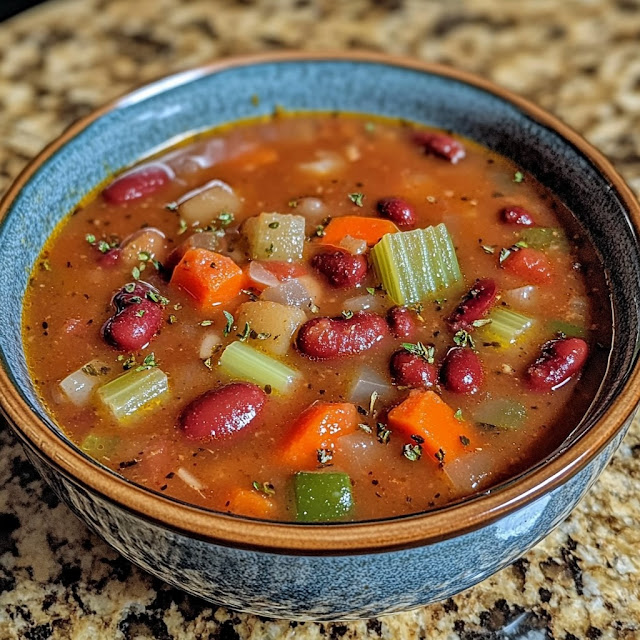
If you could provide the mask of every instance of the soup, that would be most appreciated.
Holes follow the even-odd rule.
[[[319,522],[385,518],[433,509],[485,491],[533,466],[558,447],[576,425],[594,396],[605,365],[611,331],[610,306],[597,257],[564,205],[510,161],[467,140],[405,123],[346,114],[279,115],[225,127],[170,150],[129,170],[84,202],[60,224],[35,265],[25,298],[23,328],[28,364],[34,383],[53,418],[85,453],[131,481],[170,497],[217,511],[283,521]]]

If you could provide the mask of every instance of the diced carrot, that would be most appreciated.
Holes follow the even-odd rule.
[[[409,439],[412,435],[418,436],[425,441],[421,444],[424,452],[437,461],[446,462],[455,459],[464,453],[471,439],[469,425],[463,421],[457,419],[453,410],[433,390],[413,390],[404,401],[389,412],[388,417],[388,425],[392,433],[400,432]]]
[[[273,501],[266,495],[255,490],[240,488],[239,487],[232,490],[225,505],[225,510],[235,514],[250,516],[258,518],[268,518],[273,515],[275,508]]]
[[[276,162],[279,157],[277,152],[271,147],[260,146],[249,150],[225,162],[225,164],[234,166],[242,170],[250,170]]]
[[[187,251],[174,269],[170,283],[182,289],[195,299],[201,309],[212,307],[225,303],[235,298],[246,285],[246,278],[241,268],[230,258],[203,248],[192,248]]]
[[[323,450],[333,451],[337,438],[355,431],[357,422],[357,411],[355,405],[348,403],[332,403],[316,402],[306,409],[299,417],[291,430],[282,455],[285,460],[291,463],[295,463],[299,469],[306,468],[315,468],[318,464],[318,451]]]
[[[385,234],[398,232],[398,228],[392,221],[381,218],[356,216],[344,216],[331,219],[324,230],[324,235],[320,238],[319,242],[323,244],[329,244],[338,246],[343,239],[347,236],[366,241],[369,246],[375,245]]]
[[[544,253],[538,250],[530,248],[524,248],[512,252],[501,264],[502,268],[518,276],[530,284],[544,284],[549,282],[552,278],[552,267],[550,261]]]

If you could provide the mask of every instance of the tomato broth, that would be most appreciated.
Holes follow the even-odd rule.
[[[218,511],[284,521],[368,520],[426,511],[485,491],[531,467],[557,448],[577,425],[595,394],[606,362],[611,332],[610,304],[598,257],[568,210],[556,197],[507,159],[466,139],[400,122],[347,114],[280,115],[225,127],[171,149],[116,178],[62,221],[35,265],[25,297],[23,331],[28,364],[35,386],[55,421],[82,450],[123,477],[170,497]]]

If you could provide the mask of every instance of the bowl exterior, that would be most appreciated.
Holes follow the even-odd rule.
[[[264,616],[302,620],[349,620],[395,613],[445,599],[479,582],[516,560],[565,519],[601,473],[624,436],[627,426],[614,441],[568,482],[524,507],[488,525],[464,535],[421,547],[374,554],[309,556],[269,553],[220,545],[188,536],[147,520],[107,500],[54,467],[39,451],[28,444],[24,447],[28,458],[55,492],[86,525],[129,560],[162,580],[209,602]]]
[[[263,615],[309,619],[344,619],[396,612],[444,598],[472,585],[516,559],[566,517],[603,468],[624,435],[622,426],[578,473],[551,490],[537,489],[535,500],[499,519],[493,517],[461,534],[424,545],[395,544],[400,550],[352,553],[339,549],[325,555],[290,546],[270,553],[263,546],[217,544],[202,526],[175,520],[172,528],[158,523],[168,517],[157,507],[154,519],[110,488],[110,499],[99,489],[116,484],[109,472],[97,468],[69,442],[48,416],[30,380],[21,338],[22,301],[31,268],[55,226],[88,193],[114,173],[179,138],[239,119],[269,115],[278,105],[292,111],[350,111],[396,117],[454,130],[510,157],[557,194],[575,211],[607,266],[617,332],[606,376],[596,401],[574,435],[575,442],[610,413],[612,403],[632,375],[639,352],[640,276],[638,240],[629,216],[628,200],[619,196],[608,177],[576,146],[514,103],[489,90],[441,71],[432,72],[380,58],[361,59],[266,60],[182,74],[133,93],[74,132],[65,143],[44,154],[28,181],[11,195],[11,202],[0,228],[0,289],[3,293],[4,320],[0,325],[0,353],[7,380],[0,380],[6,397],[1,401],[36,468],[80,518],[126,557],[162,579],[210,601]],[[80,481],[78,469],[67,463],[69,450],[89,469]],[[397,523],[398,536],[419,518]],[[237,518],[237,531],[248,528],[247,522]],[[39,423],[26,437],[25,424]],[[169,501],[159,500],[167,510]],[[189,529],[200,534],[180,533]]]

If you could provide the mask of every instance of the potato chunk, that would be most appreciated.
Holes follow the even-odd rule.
[[[253,217],[245,221],[242,229],[247,239],[251,258],[262,260],[294,261],[302,259],[305,239],[305,217],[290,214],[268,213],[263,213],[258,216]]]
[[[299,308],[268,301],[257,301],[255,302],[246,302],[240,306],[237,321],[238,331],[242,333],[247,323],[251,330],[248,342],[252,346],[272,355],[283,356],[291,345],[292,338],[298,328],[307,318],[306,314]]]

